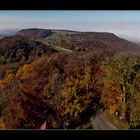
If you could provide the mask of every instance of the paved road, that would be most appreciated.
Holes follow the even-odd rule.
[[[97,113],[97,114],[94,118],[92,115],[91,120],[91,124],[93,125],[94,129],[105,130],[117,130],[117,128],[110,122],[104,117],[102,113]]]

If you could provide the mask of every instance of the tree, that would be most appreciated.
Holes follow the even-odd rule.
[[[122,114],[121,109],[123,101],[123,92],[121,88],[121,85],[117,82],[112,80],[112,81],[107,82],[104,86],[102,90],[101,98],[100,103],[103,104],[104,108],[110,111],[111,114],[114,114],[116,111],[120,113],[119,114],[120,118],[124,119],[124,116],[122,116],[123,112]]]
[[[103,63],[102,69],[105,71],[103,71],[104,79],[104,84],[106,87],[106,83],[111,80],[113,80],[120,84],[121,88],[123,92],[123,103],[126,107],[124,109],[126,120],[129,121],[130,117],[130,112],[129,114],[130,106],[130,101],[132,97],[131,98],[131,93],[130,89],[133,82],[135,78],[137,70],[135,68],[136,65],[140,63],[140,58],[137,56],[130,55],[126,53],[118,53],[120,54],[116,54],[112,57],[107,57]]]
[[[131,86],[131,93],[130,108],[129,112],[130,114],[130,125],[132,128],[136,128],[136,127],[140,126],[140,84],[139,86],[140,80],[140,71],[138,71],[136,75],[136,78],[134,80],[132,85]]]

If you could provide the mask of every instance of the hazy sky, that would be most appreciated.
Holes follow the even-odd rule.
[[[29,10],[31,11],[0,11],[0,29],[11,28],[36,28],[57,29],[65,29],[69,30],[86,31],[112,32],[116,34],[116,35],[125,36],[129,38],[140,40],[140,11],[100,11],[91,10],[89,11],[81,11],[77,10],[73,11],[66,11],[68,10],[62,11],[56,11],[52,10],[48,11],[47,10],[43,11],[33,11]]]

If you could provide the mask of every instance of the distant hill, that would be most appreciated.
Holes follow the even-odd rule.
[[[25,29],[19,31],[19,33],[18,31],[16,35],[26,36],[30,38],[31,39],[43,38],[48,36],[52,34],[52,31],[50,30],[44,29],[32,28],[30,29]]]
[[[13,36],[5,37],[0,40],[0,64],[4,64],[16,62],[21,61],[33,60],[34,58],[39,57],[46,54],[50,54],[58,51],[61,52],[67,53],[78,52],[83,53],[102,51],[104,54],[105,50],[107,52],[128,52],[132,54],[140,54],[140,47],[138,47],[138,45],[134,43],[121,38],[112,33],[102,32],[82,32],[63,30],[52,30],[44,29],[33,28],[29,29],[24,29],[19,31],[15,34],[11,35]]]
[[[139,53],[140,51],[140,49],[137,44],[134,43],[119,37],[112,33],[104,32],[81,32],[75,31],[61,30],[39,29],[33,28],[31,29],[25,29],[18,32],[17,31],[17,35],[25,36],[30,38],[33,39],[40,41],[45,44],[55,48],[56,47],[60,47],[76,51],[95,51],[99,50],[116,51],[125,51],[133,53]]]

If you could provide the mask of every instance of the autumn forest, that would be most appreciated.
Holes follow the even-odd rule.
[[[25,29],[18,31],[15,35],[0,39],[0,128],[9,129],[39,129],[42,124],[46,121],[46,129],[94,129],[94,127],[90,121],[91,116],[95,116],[97,112],[104,112],[107,118],[119,129],[123,129],[140,128],[140,48],[137,44],[121,38],[112,33],[102,32],[83,32],[63,30],[54,30],[33,28],[31,29]]]

